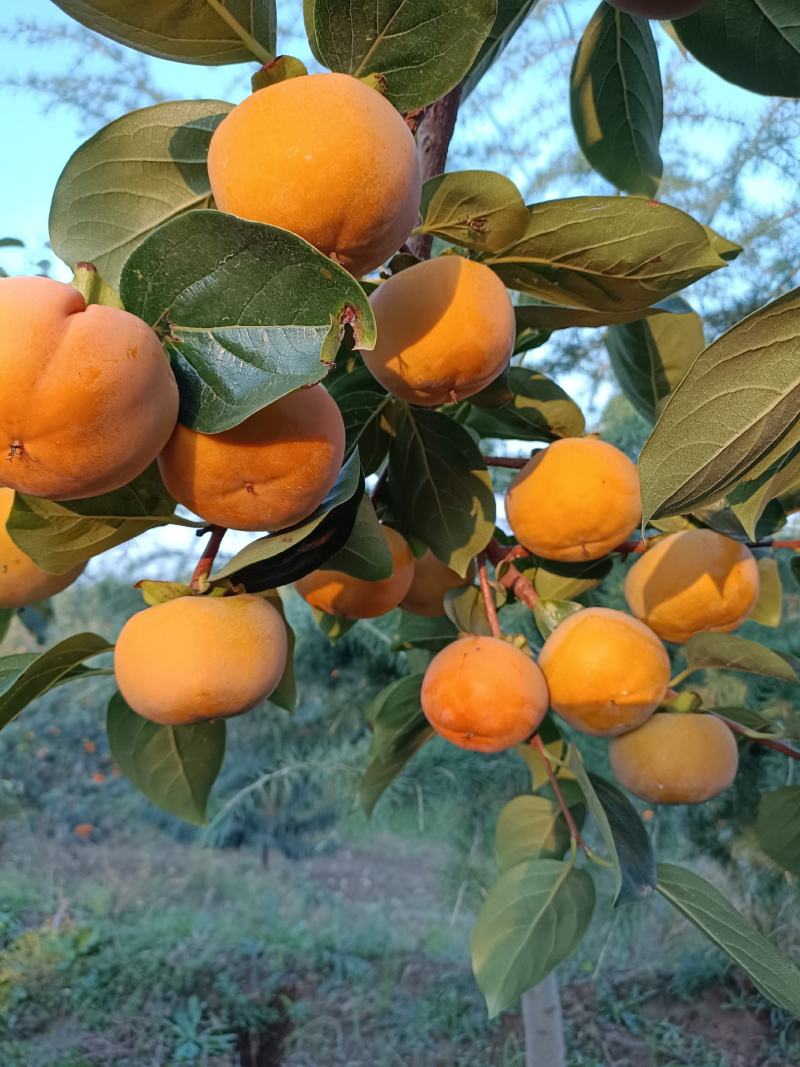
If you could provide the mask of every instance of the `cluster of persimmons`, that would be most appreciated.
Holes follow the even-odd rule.
[[[113,307],[89,305],[75,288],[44,277],[0,278],[0,509],[0,607],[20,607],[58,592],[74,581],[82,568],[58,575],[42,570],[18,548],[4,527],[16,492],[58,501],[89,498],[121,489],[157,459],[165,486],[179,503],[213,526],[273,533],[298,525],[318,508],[337,479],[345,454],[345,430],[339,408],[321,384],[290,393],[222,433],[204,434],[178,422],[178,388],[157,332],[133,315]],[[648,802],[699,802],[729,785],[737,767],[737,747],[725,724],[710,716],[661,710],[669,696],[669,658],[661,639],[679,643],[704,630],[731,631],[747,617],[758,596],[758,569],[747,547],[709,530],[689,529],[658,539],[629,570],[625,591],[631,614],[602,608],[583,609],[564,620],[545,641],[537,662],[509,637],[465,635],[432,658],[421,689],[422,709],[435,730],[458,746],[491,753],[525,742],[537,729],[549,707],[574,730],[610,738],[612,767],[623,784]],[[215,202],[221,211],[292,230],[357,276],[373,271],[399,249],[418,221],[420,174],[413,134],[379,92],[344,74],[324,74],[291,79],[256,92],[225,117],[211,139],[208,167]],[[121,692],[135,712],[158,723],[174,725],[240,714],[272,694],[286,670],[287,636],[280,612],[261,595],[187,595],[146,608],[127,622],[116,645],[115,670]],[[377,324],[377,345],[361,355],[384,389],[408,404],[434,407],[471,397],[499,377],[509,363],[515,340],[514,306],[498,276],[479,262],[450,254],[412,265],[380,282],[370,298]],[[536,452],[514,479],[505,502],[510,528],[524,550],[545,560],[573,562],[599,559],[622,544],[642,518],[637,468],[619,449],[590,436],[559,440]],[[416,558],[401,532],[381,526],[392,563],[391,576],[370,582],[324,567],[298,580],[296,590],[315,609],[351,620],[379,616],[397,607],[424,616],[442,615],[446,592],[470,584],[428,551]],[[618,0],[621,9],[648,9],[647,0]],[[650,9],[689,8],[687,0],[650,5]],[[347,115],[347,138],[341,138],[341,115]]]

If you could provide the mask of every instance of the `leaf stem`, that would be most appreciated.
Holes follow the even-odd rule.
[[[198,562],[191,579],[190,586],[194,593],[203,593],[206,584],[206,580],[211,571],[220,547],[223,538],[226,532],[226,528],[218,526],[211,526],[209,539]]]
[[[250,34],[224,5],[222,0],[205,0],[209,5],[237,36],[259,62],[264,65],[270,64],[276,57],[262,46],[254,36]]]
[[[513,593],[518,599],[533,611],[538,601],[538,595],[533,585],[510,561],[518,554],[527,555],[524,549],[520,552],[520,546],[514,546],[508,550],[496,540],[492,539],[486,549],[486,554],[495,567],[498,581],[502,586]],[[499,564],[505,565],[501,576],[497,570]]]
[[[538,732],[531,740],[530,744],[538,751],[543,761],[546,773],[550,784],[568,828],[572,841],[585,852],[588,858],[592,859],[592,852],[584,841],[575,822],[558,783],[557,777],[552,768],[549,755]]]
[[[713,715],[725,724],[734,733],[744,737],[751,741],[779,752],[795,760],[800,760],[800,750],[784,742],[767,738],[762,735],[754,736],[754,732],[738,723],[712,711]]]
[[[520,469],[524,467],[529,460],[524,457],[518,457],[496,456],[482,455],[481,458],[486,465],[515,469]]]
[[[501,628],[499,623],[494,594],[489,581],[485,553],[481,553],[478,557],[478,571],[480,587],[492,636],[501,637]]]

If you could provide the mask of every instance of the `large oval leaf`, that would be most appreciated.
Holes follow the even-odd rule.
[[[118,42],[157,57],[206,65],[216,65],[254,61],[268,63],[275,53],[276,17],[274,0],[53,0],[59,7],[85,26]]]
[[[579,407],[558,384],[539,372],[528,368],[516,367],[507,372],[506,383],[512,399],[498,407],[486,408],[472,405],[465,423],[483,438],[494,438],[535,441],[551,441],[560,437],[581,435],[585,427],[584,417]]]
[[[459,83],[471,66],[494,23],[498,0],[381,0],[364,0],[360,5],[344,0],[316,0],[305,7],[306,26],[324,64],[331,69],[363,77],[370,75],[381,76],[384,94],[403,112],[420,108],[438,99]]]
[[[444,414],[397,404],[393,410],[394,432],[390,448],[389,488],[393,510],[405,532],[419,538],[443,562],[464,577],[474,556],[486,547],[494,532],[495,502],[490,479],[477,447],[468,432]]]
[[[561,859],[569,845],[570,833],[558,803],[543,796],[521,795],[514,798],[501,809],[496,825],[495,844],[498,866],[501,873],[518,863],[537,858]]]
[[[420,747],[433,737],[434,733],[423,713],[420,704],[421,674],[415,674],[401,679],[384,688],[373,701],[366,715],[374,731],[370,748],[370,761],[360,784],[360,798],[367,815],[371,815],[377,802],[408,761]]]
[[[800,785],[784,787],[762,795],[760,799],[756,829],[759,843],[766,854],[782,869],[800,877]]]
[[[157,226],[191,209],[210,206],[211,194],[205,161],[212,133],[233,105],[213,100],[167,102],[133,111],[106,126],[77,149],[64,168],[56,186],[50,214],[50,238],[54,252],[72,268],[79,261],[91,262],[111,285],[118,286],[123,264],[135,247]]]
[[[659,142],[663,126],[663,97],[658,56],[649,21],[629,15],[603,2],[588,24],[576,52],[571,75],[571,111],[573,124],[581,150],[592,167],[612,184],[628,193],[655,196],[663,171]]]
[[[392,557],[379,523],[375,509],[366,493],[361,498],[352,530],[344,547],[327,561],[328,567],[367,581],[375,581],[389,578],[392,574]]]
[[[226,737],[226,722],[220,720],[176,727],[157,724],[142,717],[131,710],[120,693],[116,693],[108,705],[107,732],[111,755],[124,775],[155,805],[170,813],[197,825],[205,825],[208,795],[223,763]]]
[[[776,652],[756,642],[731,634],[709,632],[697,634],[688,640],[682,650],[687,662],[687,669],[693,671],[712,668],[731,670],[777,678],[797,684],[798,678],[790,663]]]
[[[547,302],[595,312],[626,311],[646,308],[727,264],[715,249],[704,227],[680,210],[657,202],[636,197],[582,197],[545,202],[530,207],[528,228],[523,236],[500,252],[483,257],[508,286]]]
[[[493,64],[497,60],[536,4],[539,0],[498,0],[496,16],[489,35],[483,44],[463,83],[463,100],[474,89]]]
[[[472,937],[472,962],[476,980],[485,998],[490,1018],[513,1005],[522,994],[546,977],[549,972],[572,953],[581,941],[591,919],[595,900],[594,882],[587,872],[555,859],[537,859],[515,864],[506,870],[490,890],[480,909]]]
[[[527,229],[528,211],[520,192],[510,179],[493,171],[474,170],[452,172],[436,176],[427,181],[423,187],[421,204],[422,222],[419,232],[435,235],[460,246],[479,251],[501,249],[520,236]]]
[[[365,474],[369,475],[379,468],[386,456],[389,446],[389,427],[387,411],[392,399],[381,387],[359,358],[351,369],[340,370],[338,364],[326,382],[326,387],[338,404],[345,426],[347,455],[357,448]]]
[[[800,21],[795,0],[711,0],[699,13],[674,23],[682,45],[706,66],[725,79],[750,91],[775,96],[800,97]]]
[[[794,446],[800,433],[800,288],[770,303],[739,323],[701,353],[665,406],[640,458],[644,520],[687,512],[721,497],[747,476],[757,477],[759,464],[769,465]]]
[[[217,433],[236,425],[255,412],[301,386],[321,381],[334,360],[345,325],[353,329],[359,348],[372,348],[375,337],[374,317],[365,292],[352,276],[295,234],[275,227],[249,222],[221,212],[194,210],[158,228],[136,249],[123,268],[120,293],[127,309],[162,332],[180,386],[180,421],[205,433]]]

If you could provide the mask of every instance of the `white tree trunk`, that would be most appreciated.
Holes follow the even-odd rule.
[[[525,1067],[565,1067],[566,1060],[561,1005],[557,978],[555,972],[551,972],[542,982],[524,994],[522,998],[522,1011],[525,1042]]]

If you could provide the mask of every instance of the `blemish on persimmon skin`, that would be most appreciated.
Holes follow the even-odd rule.
[[[10,443],[7,453],[7,461],[11,462],[16,458],[20,458],[24,453],[24,448],[22,442],[18,441],[14,441]]]

